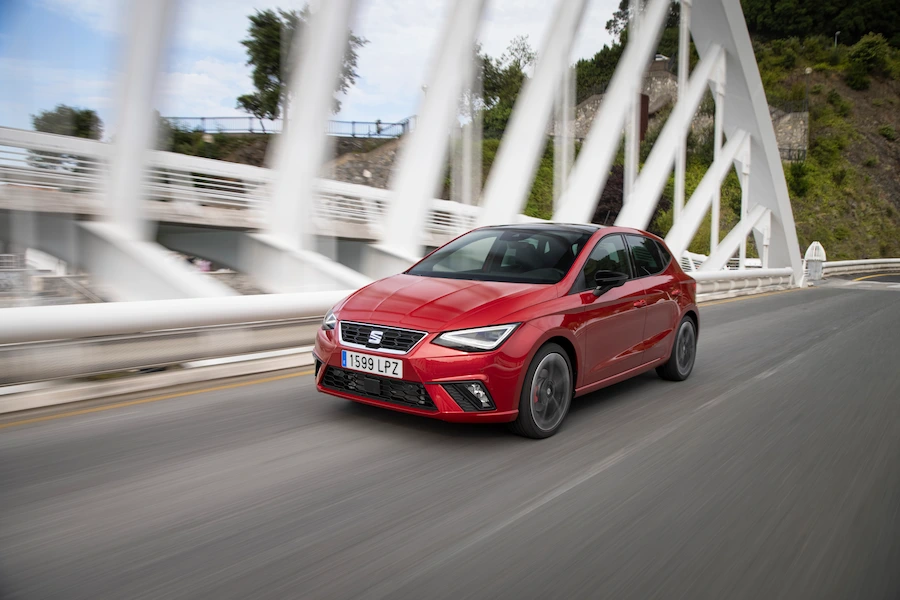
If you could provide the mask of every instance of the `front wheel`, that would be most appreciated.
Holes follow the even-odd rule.
[[[657,368],[657,373],[664,379],[675,381],[682,381],[688,378],[693,368],[695,360],[697,339],[695,326],[693,320],[686,315],[681,321],[677,330],[669,361]]]
[[[519,435],[536,439],[546,438],[556,433],[568,412],[573,395],[574,386],[571,362],[566,351],[558,345],[552,343],[544,346],[538,351],[530,365],[521,390],[518,416],[510,428]]]

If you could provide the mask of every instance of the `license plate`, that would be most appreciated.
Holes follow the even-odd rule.
[[[342,367],[353,370],[370,373],[378,375],[400,379],[403,375],[403,363],[399,360],[342,350]]]

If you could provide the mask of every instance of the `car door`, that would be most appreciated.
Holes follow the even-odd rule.
[[[637,281],[646,294],[646,317],[644,322],[642,363],[648,363],[665,357],[671,347],[679,311],[675,294],[680,293],[680,289],[670,268],[671,256],[660,247],[655,240],[642,235],[626,234],[625,238],[628,244]]]
[[[600,239],[592,250],[585,264],[576,290],[584,307],[581,326],[578,331],[579,341],[582,346],[584,372],[581,380],[583,386],[589,386],[642,365],[641,354],[645,312],[642,307],[645,297],[642,287],[632,279],[632,270],[624,238],[619,234],[610,234]],[[594,295],[594,275],[600,268],[627,274],[630,279],[621,286],[609,290],[599,296]]]

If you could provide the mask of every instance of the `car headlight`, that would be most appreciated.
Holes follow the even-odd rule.
[[[438,345],[460,350],[473,352],[494,350],[500,346],[520,324],[505,324],[507,325],[492,326],[447,332],[441,334],[432,342]]]
[[[323,319],[322,328],[325,330],[333,330],[337,323],[337,319],[332,309],[330,309]]]

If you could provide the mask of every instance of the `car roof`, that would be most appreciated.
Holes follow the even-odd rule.
[[[645,231],[629,227],[609,226],[605,226],[594,224],[564,223],[560,223],[548,221],[539,221],[514,224],[508,224],[487,226],[484,228],[507,229],[515,229],[521,231],[564,231],[585,233],[592,234],[601,230],[605,233],[631,233],[654,236]]]
[[[550,222],[526,222],[528,223],[512,224],[496,225],[484,227],[487,229],[514,229],[520,231],[533,231],[537,232],[544,231],[563,231],[585,233],[591,234],[600,229],[600,226],[593,224],[560,223]]]

